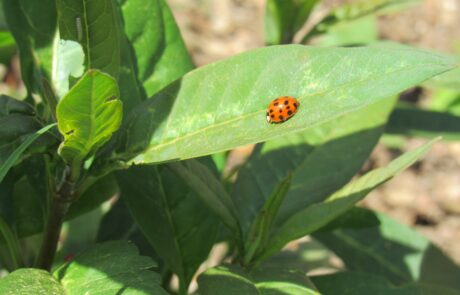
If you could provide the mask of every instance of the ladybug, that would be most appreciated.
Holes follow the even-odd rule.
[[[267,109],[266,116],[268,123],[282,123],[286,121],[296,114],[297,111],[300,104],[297,99],[289,96],[282,96],[273,100],[269,105]]]

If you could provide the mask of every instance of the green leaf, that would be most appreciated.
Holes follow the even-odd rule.
[[[441,112],[446,112],[455,115],[460,116],[460,92],[453,90],[438,90],[433,93],[432,98],[428,106],[427,106],[429,110]]]
[[[245,244],[244,262],[246,265],[250,263],[252,259],[257,252],[265,247],[272,229],[273,223],[280,207],[290,187],[292,179],[292,175],[288,175],[288,177],[279,183],[271,195],[267,200],[254,221]]]
[[[7,65],[11,63],[12,58],[16,52],[16,44],[14,39],[11,33],[7,31],[0,31],[0,63]]]
[[[238,239],[240,238],[240,227],[236,215],[236,211],[233,202],[220,181],[209,168],[198,160],[193,159],[191,160],[168,164],[168,168],[185,181],[188,185],[211,211],[215,213],[228,228],[233,232],[234,236]]]
[[[319,0],[268,0],[266,4],[265,29],[266,43],[272,45],[292,43],[295,33],[301,28],[308,18]]]
[[[121,196],[125,202],[132,216],[150,243],[169,268],[179,276],[181,294],[186,292],[188,285],[199,266],[207,257],[216,238],[219,227],[219,223],[216,219],[202,204],[195,194],[191,192],[186,183],[164,166],[141,166],[132,168],[116,173],[122,190]]]
[[[357,111],[340,117],[306,131],[292,134],[267,142],[255,150],[244,167],[239,171],[237,180],[233,188],[232,197],[238,209],[239,220],[246,234],[257,213],[261,209],[277,183],[289,174],[293,173],[293,183],[278,213],[276,224],[277,226],[297,212],[316,202],[322,201],[348,182],[362,166],[376,144],[384,129],[384,125],[393,107],[396,98],[385,99]]]
[[[81,76],[84,72],[85,68],[84,61],[85,55],[82,46],[77,42],[70,40],[60,40],[56,38],[54,45],[54,61],[52,75],[52,82],[57,94],[59,98],[63,97],[70,89],[70,78],[75,79]]]
[[[147,96],[151,96],[193,68],[192,62],[182,39],[178,28],[174,20],[172,13],[164,0],[127,0],[122,3],[122,11],[125,29],[126,34],[130,43],[134,50],[135,60],[137,71],[137,77],[144,87]]]
[[[122,104],[119,98],[118,86],[115,80],[108,75],[96,70],[89,70],[62,99],[57,106],[57,117],[59,130],[64,137],[64,141],[59,148],[59,153],[66,162],[78,165],[87,157],[93,153],[111,138],[113,132],[114,132],[120,127],[122,116]]]
[[[68,211],[66,215],[66,219],[69,220],[89,212],[93,210],[99,206],[110,198],[115,196],[119,190],[118,185],[115,178],[113,174],[109,174],[97,180],[84,191],[82,192],[80,196],[71,206]]]
[[[58,15],[58,19],[60,39],[74,41],[80,43],[84,50],[86,69],[98,69],[109,74],[114,77],[118,77],[120,70],[120,62],[121,58],[120,51],[120,35],[121,28],[116,13],[116,1],[108,0],[93,1],[81,0],[56,0]]]
[[[130,159],[141,151],[146,151],[130,160],[134,163],[154,163],[202,156],[234,148],[242,145],[264,141],[283,135],[303,131],[359,109],[454,67],[448,58],[418,50],[385,48],[318,48],[295,45],[287,45],[257,49],[193,71],[144,102],[129,115],[123,128],[118,158]],[[286,123],[275,125],[267,124],[265,116],[266,108],[272,99],[283,94],[297,97],[301,104],[298,113]]]
[[[29,93],[29,101],[32,102],[31,93],[42,92],[42,88],[41,79],[49,76],[51,70],[52,56],[51,58],[52,46],[52,42],[55,35],[57,18],[55,0],[49,0],[38,1],[32,0],[6,0],[1,2],[3,3],[3,9],[10,29],[15,39],[19,51],[21,67],[21,77]]]
[[[319,21],[315,25],[303,38],[303,43],[305,43],[314,36],[320,34],[327,32],[330,28],[343,22],[350,22],[365,17],[385,14],[396,11],[402,10],[414,5],[420,3],[420,0],[358,0],[345,3],[335,8],[327,14]]]
[[[339,272],[339,273],[321,276],[311,277],[312,281],[318,288],[322,295],[334,295],[338,294],[345,295],[363,295],[374,294],[397,295],[436,295],[440,294],[447,295],[458,295],[460,292],[444,286],[417,284],[396,287],[388,282],[384,278],[364,273],[350,272]]]
[[[441,136],[445,139],[450,140],[460,140],[460,116],[453,115],[446,112],[439,112],[426,110],[410,107],[399,107],[392,113],[387,127],[386,132],[392,134],[399,134],[413,136],[418,136],[431,138]]]
[[[16,162],[26,149],[41,135],[45,133],[56,125],[56,123],[53,123],[42,128],[26,138],[14,151],[14,152],[9,155],[4,162],[1,163],[0,170],[0,182],[1,182],[9,170]],[[11,125],[6,125],[9,126],[13,126]]]
[[[209,269],[198,277],[199,289],[200,294],[205,295],[232,295],[236,294],[255,295],[282,295],[284,294],[297,295],[320,294],[314,288],[306,276],[302,272],[281,270],[277,268],[259,269],[249,273],[235,266],[220,266],[218,267]]]
[[[13,272],[0,280],[0,293],[6,295],[14,295],[18,294],[25,295],[50,294],[57,295],[63,295],[68,294],[63,287],[49,272],[38,269],[27,268],[23,269],[20,269]]]
[[[414,230],[380,213],[376,213],[360,208],[355,208],[319,232],[314,234],[314,238],[319,240],[323,244],[333,251],[344,261],[346,268],[352,271],[359,271],[380,276],[396,284],[400,284],[417,282],[427,284],[438,284],[442,286],[460,289],[460,284],[457,278],[460,274],[460,267],[443,254],[440,250],[435,247],[424,237]]]
[[[293,240],[314,232],[352,208],[358,201],[362,199],[371,191],[411,165],[428,151],[435,141],[432,141],[416,149],[401,156],[385,167],[374,170],[351,182],[321,203],[317,203],[306,208],[295,214],[281,225],[279,229],[273,232],[265,252],[261,255],[260,260],[264,259],[280,250],[284,245]]]
[[[2,259],[2,264],[5,265],[7,270],[13,270],[18,268],[24,265],[24,263],[21,256],[19,242],[17,238],[8,224],[0,216],[0,241],[5,244],[6,249],[8,252],[8,261],[4,261],[7,259]],[[1,280],[0,285],[1,286]]]
[[[150,258],[138,255],[136,247],[130,243],[120,241],[118,242],[110,242],[99,244],[77,255],[69,262],[61,266],[53,273],[54,277],[58,279],[65,288],[67,294],[101,294],[105,295],[114,294],[155,294],[164,295],[169,294],[161,288],[159,275],[152,271],[147,270],[156,265]]]

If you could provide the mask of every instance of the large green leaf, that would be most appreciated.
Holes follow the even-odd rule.
[[[268,0],[266,4],[265,27],[266,43],[271,45],[280,44],[292,43],[295,34],[304,24],[310,15],[313,9],[320,0]]]
[[[83,48],[85,55],[85,62],[87,69],[98,69],[107,73],[117,78],[120,71],[120,62],[121,58],[120,51],[121,28],[116,13],[116,2],[111,0],[90,1],[84,0],[57,0],[58,19],[60,39],[74,41],[80,43]]]
[[[128,169],[117,174],[121,189],[121,195],[136,222],[157,253],[165,262],[170,269],[179,276],[181,293],[186,293],[187,287],[200,264],[206,259],[217,235],[219,223],[215,217],[202,204],[195,194],[191,192],[186,183],[164,166],[141,166]]]
[[[69,262],[58,268],[53,274],[60,281],[66,292],[65,294],[99,294],[103,295],[128,294],[145,295],[149,294],[167,295],[168,293],[161,288],[159,275],[152,271],[147,270],[156,265],[150,258],[138,255],[136,247],[130,243],[123,241],[117,242],[108,242],[94,246],[76,256]]]
[[[311,279],[323,295],[334,295],[338,294],[345,295],[366,295],[370,294],[393,295],[460,295],[459,291],[440,285],[435,285],[415,284],[397,287],[388,282],[384,278],[364,273],[352,272],[338,272],[340,273],[313,277]]]
[[[460,284],[458,280],[460,273],[460,267],[454,263],[424,237],[414,230],[382,214],[369,211],[365,209],[355,208],[319,232],[314,234],[314,237],[337,254],[342,259],[349,270],[370,273],[383,277],[396,284],[409,283],[415,282],[440,285],[460,290]]]
[[[64,141],[59,148],[59,153],[67,163],[79,163],[109,140],[114,132],[118,129],[121,123],[122,115],[122,104],[119,98],[118,86],[115,80],[108,75],[96,70],[89,70],[62,99],[57,106],[57,117],[59,130],[64,137]]]
[[[181,37],[180,33],[169,8],[164,0],[127,0],[122,2],[122,11],[125,29],[126,34],[134,51],[138,79],[142,84],[147,95],[150,96],[154,94],[164,87],[180,77],[193,68],[192,62]]]
[[[41,1],[29,0],[6,0],[1,2],[3,3],[3,9],[10,29],[15,39],[19,51],[21,67],[21,76],[29,92],[29,101],[33,103],[30,94],[43,91],[42,78],[49,76],[51,70],[52,56],[51,58],[52,46],[52,42],[55,35],[57,19],[56,8],[56,4],[54,0],[45,0]]]
[[[207,295],[232,295],[236,294],[255,295],[281,295],[285,294],[296,295],[319,295],[320,293],[315,291],[314,287],[305,275],[302,272],[281,270],[278,268],[272,268],[258,269],[248,273],[239,267],[233,266],[220,266],[218,267],[209,269],[201,275],[198,280],[200,294]]]
[[[18,294],[25,295],[50,294],[55,295],[63,295],[67,294],[64,288],[49,272],[43,270],[28,268],[20,269],[13,272],[4,278],[0,279],[0,293],[6,295],[14,295]]]
[[[284,245],[293,240],[308,234],[312,233],[352,208],[357,202],[363,198],[376,187],[387,181],[403,170],[411,165],[428,151],[434,142],[433,141],[401,156],[385,167],[374,170],[351,182],[328,198],[323,202],[312,205],[302,210],[295,214],[282,224],[279,229],[273,232],[265,252],[261,254],[260,260],[279,251]]]
[[[414,136],[419,136],[432,138],[433,137],[441,136],[445,139],[450,140],[460,140],[460,117],[446,112],[439,112],[419,109],[417,108],[401,107],[394,110],[387,126],[386,132],[393,134],[400,134]]]
[[[293,183],[277,216],[277,225],[299,211],[316,202],[323,200],[347,183],[362,166],[377,142],[384,129],[384,125],[394,105],[395,98],[383,100],[355,112],[340,117],[306,131],[288,135],[275,140],[269,141],[258,147],[246,164],[238,173],[238,178],[233,189],[232,196],[238,209],[239,219],[245,233],[255,218],[255,214],[260,210],[279,181],[290,173],[293,173]]]
[[[241,145],[269,140],[278,136],[305,130],[361,108],[454,67],[448,58],[418,50],[385,48],[318,48],[295,45],[287,45],[257,49],[193,71],[142,104],[132,112],[123,128],[118,157],[137,163],[151,163],[196,157],[234,148]],[[299,111],[293,118],[283,124],[273,125],[267,123],[265,116],[266,107],[271,100],[279,95],[291,95],[298,98],[301,104]],[[141,151],[145,151],[136,157],[132,158]]]

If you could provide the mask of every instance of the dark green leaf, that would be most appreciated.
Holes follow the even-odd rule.
[[[52,59],[51,55],[52,49],[52,42],[55,35],[57,19],[56,8],[56,4],[54,0],[45,0],[41,1],[29,0],[6,0],[2,2],[8,25],[15,39],[19,51],[21,66],[21,76],[28,90],[30,101],[32,102],[30,94],[42,91],[41,78],[50,76]]]
[[[137,77],[144,87],[147,96],[151,96],[193,68],[189,55],[181,37],[180,33],[169,8],[164,0],[125,0],[122,5],[122,10],[126,34],[134,51],[137,73]]]
[[[54,123],[44,127],[32,134],[26,137],[23,141],[19,139],[23,142],[18,146],[12,152],[5,160],[1,162],[0,171],[0,182],[1,182],[9,170],[16,162],[27,148],[41,135],[45,133],[56,125],[56,123]],[[11,125],[11,122],[6,123],[9,125],[3,125],[6,127],[12,127],[14,128],[19,127],[21,128],[25,126],[23,118],[25,116],[20,116],[21,121],[16,125]],[[4,150],[6,148],[7,150],[12,148],[17,144],[17,140],[9,144],[4,144],[0,149]],[[12,115],[5,118],[12,119]],[[4,139],[9,140],[3,136],[2,141]],[[12,130],[7,131],[11,132]]]
[[[216,268],[212,268],[201,274],[198,280],[200,294],[205,295],[232,295],[236,294],[255,295],[282,295],[284,294],[297,295],[320,294],[314,288],[308,279],[303,273],[295,271],[287,271],[276,268],[263,269],[259,269],[249,273],[235,266],[221,266]]]
[[[215,213],[222,221],[235,235],[235,237],[239,238],[240,229],[236,215],[235,208],[233,202],[220,181],[210,169],[204,164],[197,160],[193,159],[191,160],[168,164],[168,169],[170,169],[187,183],[188,185],[209,209]]]
[[[59,148],[59,153],[66,162],[79,165],[85,158],[93,153],[111,138],[113,132],[114,132],[120,127],[122,116],[122,104],[119,98],[118,86],[115,80],[106,74],[95,70],[89,70],[78,82],[62,99],[57,106],[57,112],[58,126],[61,133],[64,137],[64,141]]]
[[[263,249],[268,240],[275,218],[282,203],[290,187],[292,179],[292,175],[288,175],[286,179],[282,180],[274,190],[271,196],[267,200],[255,219],[253,223],[245,244],[244,263],[249,264],[258,251]]]
[[[450,140],[460,140],[460,117],[446,112],[439,112],[406,107],[400,107],[395,109],[390,118],[386,131],[391,134],[400,134],[412,136],[418,136],[431,138],[441,136],[445,139]]]
[[[367,48],[317,48],[293,45],[257,49],[193,71],[143,103],[131,113],[124,126],[120,143],[119,157],[129,159],[145,149],[143,153],[130,160],[135,163],[152,163],[197,157],[233,148],[241,145],[269,140],[279,136],[301,131],[350,113],[454,67],[450,59],[418,50],[371,47]],[[276,125],[266,124],[266,108],[271,99],[281,95],[291,95],[299,99],[301,105],[297,114],[287,122]]]
[[[125,241],[121,242],[109,242],[97,245],[87,250],[76,256],[69,262],[63,265],[54,272],[54,276],[65,286],[66,294],[99,294],[103,295],[116,294],[143,294],[148,295],[152,294],[167,295],[168,293],[161,288],[159,275],[152,271],[147,270],[156,265],[150,258],[139,256],[135,246]]]
[[[64,288],[49,272],[43,270],[28,268],[20,269],[13,272],[0,280],[0,294],[5,295],[16,295],[18,294],[25,295],[50,294],[55,295],[63,295],[68,294]]]
[[[268,0],[266,4],[265,29],[266,43],[272,45],[292,43],[295,34],[304,24],[310,15],[313,9],[319,0]]]
[[[346,272],[341,272],[335,274],[313,277],[311,278],[313,282],[318,288],[322,295],[335,295],[339,294],[344,295],[367,295],[369,294],[382,295],[458,295],[460,292],[444,286],[417,284],[408,285],[399,287],[394,286],[384,279],[384,278],[364,273]]]
[[[411,283],[415,282],[441,285],[447,287],[460,289],[458,278],[460,274],[460,267],[457,266],[438,249],[433,246],[428,240],[414,230],[391,219],[383,214],[370,212],[364,209],[355,208],[335,222],[333,226],[329,225],[321,233],[315,233],[314,237],[337,254],[346,264],[347,269],[354,271],[360,271],[384,277],[395,284]]]
[[[232,195],[237,207],[241,225],[245,234],[255,218],[255,214],[260,210],[276,184],[290,173],[293,173],[293,183],[278,214],[276,224],[278,225],[297,212],[316,202],[322,201],[348,182],[362,166],[374,147],[383,131],[383,127],[394,105],[395,99],[386,99],[357,111],[340,117],[306,131],[288,135],[268,142],[257,148],[248,161],[245,167],[240,170]]]
[[[207,257],[217,235],[219,224],[214,216],[205,208],[197,197],[182,180],[165,167],[147,166],[141,166],[128,169],[117,173],[122,193],[121,195],[136,222],[159,256],[166,262],[167,266],[179,276],[181,291],[184,292],[198,267]]]
[[[59,27],[60,39],[74,41],[80,43],[83,48],[85,55],[85,63],[87,69],[98,69],[107,73],[117,78],[120,71],[120,62],[121,58],[120,51],[121,26],[117,18],[116,11],[115,1],[109,0],[90,1],[84,0],[57,0],[58,19]]]
[[[99,179],[83,192],[77,201],[73,203],[69,209],[68,213],[66,215],[66,219],[69,220],[79,216],[85,213],[87,213],[96,208],[111,197],[114,197],[117,193],[119,189],[116,180],[112,174],[110,174]]]
[[[312,233],[352,208],[355,204],[375,188],[393,177],[397,174],[411,165],[428,151],[434,142],[433,141],[401,156],[385,167],[374,170],[353,181],[332,195],[322,203],[318,203],[304,209],[295,214],[280,226],[280,228],[272,233],[267,249],[262,255],[260,259],[263,259],[279,251],[284,245],[293,240],[308,234]]]

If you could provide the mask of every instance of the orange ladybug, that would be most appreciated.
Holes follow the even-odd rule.
[[[300,104],[297,99],[289,96],[281,96],[272,101],[269,105],[267,109],[266,116],[268,123],[282,123],[286,121],[296,114],[297,111]]]

